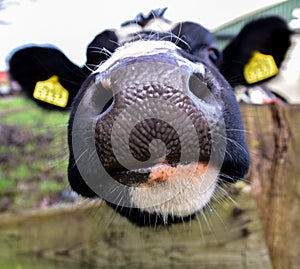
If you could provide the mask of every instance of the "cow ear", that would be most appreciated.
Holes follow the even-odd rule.
[[[290,38],[292,32],[285,21],[279,17],[275,16],[267,16],[251,21],[244,26],[240,32],[225,48],[222,53],[222,63],[220,69],[222,73],[232,86],[253,84],[262,82],[276,75],[280,66],[291,43]]]
[[[41,106],[45,108],[62,110],[70,108],[73,100],[86,77],[82,69],[70,61],[61,51],[54,47],[36,46],[28,46],[14,51],[8,60],[10,80],[18,83],[25,94],[36,102]]]

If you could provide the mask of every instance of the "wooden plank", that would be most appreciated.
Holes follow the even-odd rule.
[[[252,161],[251,169],[249,175],[252,182],[253,194],[257,201],[258,207],[263,224],[270,253],[274,268],[279,269],[290,269],[299,268],[300,260],[300,237],[298,236],[300,229],[300,167],[299,163],[300,149],[300,106],[244,106],[242,109],[244,116],[245,127],[249,130],[248,137],[248,143],[251,149]]]
[[[218,213],[208,211],[199,218],[183,225],[174,225],[169,228],[138,228],[131,224],[124,218],[112,213],[111,209],[101,202],[88,202],[75,206],[74,205],[46,210],[23,212],[19,214],[2,214],[0,221],[0,257],[11,257],[10,264],[6,259],[4,268],[14,268],[11,262],[19,261],[21,257],[29,257],[33,256],[42,258],[42,265],[47,260],[59,262],[64,262],[64,269],[75,268],[80,264],[85,264],[85,269],[90,265],[105,267],[123,268],[125,266],[132,268],[191,268],[227,269],[238,268],[271,268],[267,250],[260,221],[258,217],[255,202],[249,192],[249,186],[243,184],[241,188],[233,188],[235,194],[232,196],[238,205],[228,200],[221,204],[216,204]]]

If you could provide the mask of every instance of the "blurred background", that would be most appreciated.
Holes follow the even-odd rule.
[[[85,54],[87,45],[93,39],[95,35],[108,28],[117,28],[122,23],[133,18],[140,13],[148,14],[151,9],[168,7],[166,17],[172,21],[193,21],[201,24],[216,34],[216,40],[220,48],[224,47],[229,41],[242,27],[245,23],[254,17],[269,14],[278,14],[287,20],[293,29],[300,29],[300,16],[299,1],[295,0],[284,1],[276,0],[268,0],[240,1],[236,0],[222,1],[213,0],[205,1],[187,0],[183,5],[181,1],[166,0],[144,1],[133,0],[119,1],[114,0],[109,2],[96,0],[77,1],[41,0],[0,0],[0,32],[2,37],[0,45],[0,86],[2,93],[7,87],[7,58],[16,48],[29,44],[52,44],[61,49],[71,61],[79,65],[83,65],[85,61]]]
[[[5,61],[8,54],[14,49],[19,46],[30,43],[51,43],[62,49],[71,60],[78,64],[83,64],[85,61],[85,50],[87,45],[93,38],[98,33],[107,28],[116,28],[122,23],[133,18],[140,12],[147,14],[153,9],[168,7],[166,17],[172,21],[181,21],[190,20],[201,24],[210,30],[220,32],[217,30],[230,22],[238,22],[241,17],[258,13],[265,12],[265,8],[274,7],[269,12],[281,14],[289,20],[296,19],[299,14],[293,14],[293,10],[297,1],[263,0],[243,1],[234,0],[224,1],[213,0],[207,1],[188,0],[183,3],[177,0],[151,1],[142,1],[134,0],[118,1],[114,0],[110,1],[92,0],[81,1],[57,0],[1,0],[0,22],[0,30],[2,38],[0,46],[0,70],[5,70],[7,67]],[[237,24],[235,28],[226,29],[226,34],[235,34],[241,25]],[[296,22],[292,22],[292,26],[296,27]],[[284,4],[276,7],[280,3]]]

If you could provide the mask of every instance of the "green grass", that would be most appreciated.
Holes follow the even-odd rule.
[[[23,97],[18,97],[20,98],[8,98],[6,99],[4,98],[0,100],[0,111],[4,111],[8,109],[15,109],[23,106],[28,107],[32,106],[29,104],[27,99]]]
[[[19,165],[14,169],[10,172],[10,179],[13,181],[21,180],[25,180],[29,178],[31,173],[30,170],[26,164],[23,163]]]
[[[8,193],[14,188],[13,184],[13,181],[12,181],[9,179],[2,178],[0,181],[0,195],[5,195],[3,194]]]
[[[65,186],[59,183],[50,181],[51,182],[45,181],[40,184],[40,189],[42,194],[47,194],[56,193],[60,191],[60,190]]]
[[[7,209],[1,208],[1,199],[8,196],[12,202],[8,205],[11,210],[36,206],[40,200],[48,196],[56,197],[62,189],[68,187],[67,178],[67,165],[68,161],[67,140],[66,134],[67,130],[68,112],[64,112],[44,110],[31,101],[21,96],[7,99],[0,99],[0,126],[9,126],[9,130],[13,130],[12,134],[5,135],[0,133],[0,141],[7,141],[0,145],[0,212]]]
[[[23,126],[41,126],[41,127],[50,125],[54,126],[58,125],[62,125],[66,126],[68,121],[69,114],[66,112],[54,111],[44,110],[31,101],[27,100],[26,98],[21,96],[22,97],[10,99],[4,99],[0,100],[0,115],[2,114],[5,116],[1,120],[1,124],[17,124]]]

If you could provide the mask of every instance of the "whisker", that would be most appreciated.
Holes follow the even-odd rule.
[[[204,210],[201,210],[200,213],[202,218],[206,224],[207,227],[210,233],[213,234],[214,232],[214,230],[209,220],[206,215]]]
[[[78,157],[75,162],[76,166],[81,159],[82,157],[83,159],[83,157],[88,151],[88,149],[85,149]]]
[[[196,215],[195,213],[195,217],[197,221],[201,237],[202,241],[203,240],[205,239],[202,225],[201,220],[200,220],[198,215],[200,214],[198,212]]]
[[[84,67],[90,71],[91,72],[95,71],[94,70],[94,69],[90,67],[86,64],[84,64]],[[96,67],[95,65],[94,67]],[[90,63],[90,65],[91,65],[91,64]]]
[[[250,133],[250,134],[254,132],[252,130],[242,129],[232,129],[228,128],[230,129],[226,129],[226,132],[235,132],[246,133]]]
[[[225,195],[226,195],[226,200],[228,200],[236,206],[239,206],[238,202],[237,202],[229,195],[228,191],[226,191],[223,187],[219,185],[218,188],[219,191]]]

